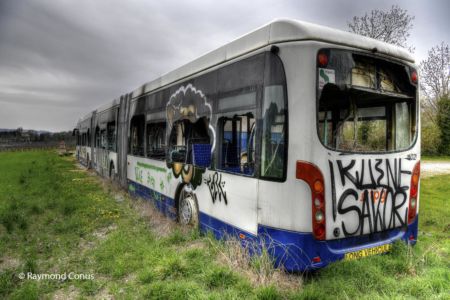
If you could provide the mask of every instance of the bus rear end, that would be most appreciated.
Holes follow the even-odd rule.
[[[291,185],[296,191],[287,203],[301,203],[299,208],[284,211],[285,218],[304,225],[299,229],[282,230],[267,226],[261,232],[268,235],[272,245],[277,244],[273,249],[277,262],[289,270],[309,270],[323,267],[334,261],[355,259],[390,252],[393,242],[402,240],[413,245],[417,239],[420,167],[418,76],[414,65],[382,54],[347,48],[311,48],[300,51],[303,58],[300,62],[306,67],[310,51],[315,51],[315,62],[311,69],[315,68],[315,107],[306,102],[308,74],[301,74],[290,83],[301,82],[289,93],[290,137],[289,166],[295,166],[295,172],[288,170],[288,174],[295,174],[294,180],[303,184],[297,186]],[[304,89],[303,95],[294,99]],[[302,131],[292,129],[300,126]],[[311,115],[315,109],[315,118]],[[301,230],[309,227],[310,231]]]
[[[314,256],[317,267],[339,259],[349,260],[387,252],[391,249],[393,241],[402,239],[409,243],[415,243],[417,238],[420,162],[418,135],[418,103],[417,98],[418,76],[414,67],[398,61],[369,53],[340,49],[320,49],[317,54],[317,133],[322,147],[326,149],[326,155],[320,163],[297,161],[296,177],[307,182],[311,189],[312,212],[311,210],[312,232],[318,251]]]

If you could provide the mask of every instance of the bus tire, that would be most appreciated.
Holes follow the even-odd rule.
[[[196,197],[193,191],[185,185],[182,189],[180,193],[179,199],[178,220],[180,224],[185,225],[191,226],[198,229],[199,221],[198,206]]]

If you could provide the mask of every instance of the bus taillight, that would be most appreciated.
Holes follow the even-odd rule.
[[[408,224],[411,224],[414,220],[416,216],[417,212],[417,208],[418,202],[417,204],[419,182],[420,176],[420,162],[419,160],[414,167],[411,178],[410,193],[409,203],[408,216]]]
[[[318,53],[317,57],[317,61],[318,67],[325,68],[327,67],[328,63],[329,54],[329,50],[327,49],[323,49]]]
[[[296,168],[296,178],[303,180],[308,184],[311,190],[312,210],[312,224],[313,234],[316,239],[320,240],[324,240],[326,236],[326,232],[325,227],[326,223],[325,216],[325,201],[324,192],[325,192],[323,175],[318,167],[308,162],[302,161],[297,161]]]

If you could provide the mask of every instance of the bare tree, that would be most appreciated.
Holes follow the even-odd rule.
[[[420,63],[420,85],[423,97],[422,98],[424,102],[424,112],[427,112],[427,116],[431,118],[434,122],[438,111],[438,103],[440,99],[447,98],[449,97],[450,83],[450,54],[449,45],[442,42],[441,44],[431,48],[428,53],[428,58]]]
[[[347,23],[348,26],[351,32],[379,40],[406,48],[413,53],[415,48],[407,44],[407,40],[410,35],[410,31],[413,26],[413,21],[415,17],[408,14],[406,9],[405,10],[394,4],[389,11],[373,10],[368,14],[368,13],[361,17],[354,16],[352,22]]]

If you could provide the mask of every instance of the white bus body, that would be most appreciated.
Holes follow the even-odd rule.
[[[118,182],[132,193],[150,200],[167,216],[198,224],[202,231],[211,231],[220,237],[225,233],[234,234],[244,241],[263,242],[278,262],[289,270],[305,270],[319,268],[339,259],[349,259],[388,251],[393,241],[402,239],[413,244],[417,239],[420,145],[419,107],[417,93],[417,75],[412,57],[403,49],[371,39],[317,25],[291,20],[277,20],[214,51],[123,96],[107,109],[116,108],[117,151],[109,154],[108,161],[114,164]],[[107,176],[99,161],[98,147],[94,147],[94,164],[100,174]],[[85,161],[85,157],[79,146],[80,161]],[[95,132],[96,123],[92,122],[91,132]]]

